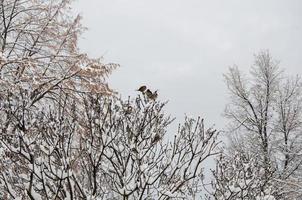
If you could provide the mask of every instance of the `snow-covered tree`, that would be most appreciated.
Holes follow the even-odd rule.
[[[111,64],[102,64],[99,59],[91,59],[85,54],[80,53],[77,46],[78,35],[83,31],[80,21],[80,16],[73,17],[70,13],[70,0],[53,0],[49,1],[39,0],[6,0],[0,2],[0,10],[1,16],[0,25],[0,56],[1,96],[7,96],[6,90],[10,90],[13,95],[22,94],[24,98],[28,98],[27,107],[31,106],[45,97],[52,98],[57,94],[58,89],[67,93],[74,91],[88,92],[89,91],[107,93],[110,91],[104,81],[104,77],[117,65]]]
[[[10,128],[9,133],[2,136],[2,140],[1,181],[0,190],[4,198],[28,197],[32,199],[166,199],[172,198],[179,199],[189,199],[198,195],[202,188],[203,170],[202,165],[207,158],[217,153],[217,131],[204,128],[203,120],[199,119],[195,120],[187,118],[183,125],[179,126],[178,132],[171,138],[167,137],[167,129],[172,120],[164,114],[163,109],[165,104],[145,98],[141,96],[125,102],[112,97],[83,95],[84,109],[79,108],[74,100],[70,110],[64,108],[69,101],[63,96],[62,102],[54,107],[25,114],[26,120],[25,129],[20,129],[17,125]]]
[[[230,141],[230,145],[226,153],[230,155],[252,155],[257,158],[257,165],[261,166],[264,170],[264,176],[261,177],[261,181],[270,182],[273,187],[278,191],[278,199],[296,199],[301,197],[301,193],[295,191],[296,187],[291,186],[284,184],[292,182],[297,183],[301,186],[302,148],[302,136],[301,132],[302,128],[302,98],[301,94],[302,88],[300,77],[287,77],[279,67],[279,63],[272,58],[267,50],[255,55],[255,62],[251,70],[251,77],[247,77],[242,74],[236,66],[231,68],[225,76],[227,85],[231,95],[231,102],[226,106],[225,115],[230,121],[227,132],[229,133]]]
[[[80,52],[77,46],[77,39],[83,29],[80,23],[80,16],[74,17],[70,14],[70,0],[54,0],[50,1],[38,0],[1,0],[0,5],[0,122],[0,152],[1,156],[0,167],[0,181],[1,187],[0,192],[1,198],[8,199],[26,194],[32,199],[34,198],[35,177],[44,173],[36,174],[35,166],[36,158],[41,160],[39,151],[40,143],[53,141],[52,135],[46,137],[47,133],[45,126],[46,122],[53,129],[62,125],[55,124],[51,121],[55,108],[64,108],[65,115],[73,113],[74,101],[80,105],[80,95],[91,93],[98,94],[112,94],[106,83],[105,78],[116,66],[115,64],[104,64],[98,59],[92,59]],[[63,118],[62,110],[54,112]],[[57,170],[55,166],[50,170]],[[44,187],[51,187],[41,183]],[[70,131],[67,127],[66,134]],[[43,133],[43,137],[37,133]],[[44,119],[47,115],[49,120]],[[62,156],[57,153],[57,157]]]
[[[0,5],[0,152],[0,199],[174,199],[190,199],[200,195],[204,160],[217,153],[217,131],[210,128],[206,130],[202,119],[186,119],[175,134],[167,134],[172,119],[163,112],[165,103],[156,101],[157,94],[141,95],[134,99],[123,101],[115,97],[107,85],[105,78],[117,65],[113,64],[103,64],[100,59],[92,59],[80,52],[77,46],[77,39],[82,30],[79,16],[73,18],[69,8],[71,0],[1,0]]]
[[[209,199],[222,200],[275,200],[278,193],[274,184],[275,183],[271,178],[274,172],[274,169],[269,169],[269,174],[265,174],[265,169],[260,161],[259,156],[250,154],[245,154],[237,152],[237,153],[228,155],[226,154],[221,154],[217,161],[216,168],[213,172],[214,179],[211,184],[213,193],[212,191],[211,196],[213,197]]]
[[[199,119],[195,120],[187,118],[182,126],[180,125],[177,133],[173,135],[166,135],[168,126],[171,122],[170,118],[166,116],[163,110],[165,104],[146,99],[141,96],[133,100],[129,100],[125,102],[104,102],[100,99],[92,99],[88,100],[86,106],[95,108],[93,113],[86,113],[87,118],[85,127],[87,127],[82,133],[87,132],[84,139],[87,143],[86,147],[90,151],[83,166],[93,166],[93,169],[87,169],[88,174],[83,174],[83,178],[87,178],[86,184],[92,176],[95,183],[91,186],[95,192],[91,195],[100,196],[105,199],[188,199],[194,197],[201,189],[201,181],[203,177],[203,169],[202,164],[208,157],[217,153],[217,131],[204,128],[203,120]]]

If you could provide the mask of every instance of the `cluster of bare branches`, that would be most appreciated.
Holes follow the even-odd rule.
[[[3,157],[1,161],[1,182],[0,189],[4,195],[3,198],[14,198],[27,196],[31,199],[130,199],[167,199],[172,198],[187,199],[199,194],[203,177],[203,169],[202,164],[208,157],[217,154],[217,131],[204,128],[202,120],[187,119],[179,128],[173,139],[165,138],[167,128],[172,120],[163,113],[162,109],[165,104],[148,100],[141,97],[124,102],[116,99],[102,96],[83,95],[84,109],[78,107],[77,103],[65,97],[59,101],[63,101],[54,107],[34,112],[23,112],[21,117],[25,119],[21,129],[18,124],[10,124],[1,135],[1,153]],[[73,102],[70,110],[65,109],[69,102]]]
[[[275,199],[276,196],[280,194],[278,190],[276,190],[275,183],[271,178],[274,172],[274,169],[269,169],[269,174],[267,174],[263,165],[259,160],[258,156],[250,154],[245,154],[237,152],[237,153],[229,155],[225,154],[220,155],[217,161],[216,169],[212,171],[214,178],[211,184],[212,188],[212,192],[210,192],[212,199],[221,200],[266,200]]]

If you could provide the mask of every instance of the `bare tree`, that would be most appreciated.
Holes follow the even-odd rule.
[[[131,199],[184,199],[193,198],[198,195],[202,188],[203,170],[202,164],[208,157],[217,154],[217,131],[204,128],[203,120],[186,119],[184,124],[180,126],[172,140],[166,136],[167,129],[172,120],[163,113],[163,108],[165,104],[140,97],[125,102],[112,98],[88,95],[83,95],[84,109],[78,108],[75,100],[72,106],[72,112],[65,108],[65,104],[69,102],[65,97],[61,99],[62,102],[52,109],[27,113],[23,114],[26,119],[26,129],[11,126],[9,134],[3,135],[1,142],[3,146],[2,150],[3,158],[1,162],[1,185],[0,190],[4,198],[15,198],[28,197],[32,199]]]
[[[302,105],[301,107],[302,99],[302,90],[300,78],[298,77],[286,80],[284,84],[280,85],[276,97],[276,104],[275,106],[276,118],[274,121],[274,130],[275,134],[273,139],[274,141],[274,152],[282,154],[281,158],[276,158],[275,162],[277,162],[278,166],[282,172],[282,178],[286,179],[286,178],[291,176],[298,172],[300,168],[302,160],[301,154],[302,148],[301,141],[302,143]]]
[[[228,106],[225,113],[226,117],[231,119],[233,129],[251,133],[255,137],[254,140],[258,140],[256,149],[260,152],[265,166],[268,167],[270,163],[270,150],[269,141],[272,128],[271,123],[272,121],[271,114],[273,106],[274,96],[276,94],[280,76],[279,68],[276,62],[272,60],[268,52],[263,52],[256,56],[254,68],[253,66],[251,73],[253,77],[250,88],[247,84],[247,81],[242,76],[237,67],[231,68],[228,74],[225,75],[228,87],[232,97],[232,102]]]
[[[231,144],[229,150],[232,154],[247,155],[252,155],[257,156],[258,161],[265,170],[265,176],[261,178],[268,182],[274,180],[301,180],[301,164],[302,160],[301,153],[302,148],[301,141],[301,107],[301,91],[302,85],[299,77],[295,78],[286,77],[283,72],[279,67],[277,61],[273,60],[268,51],[263,51],[255,56],[255,62],[251,72],[251,78],[244,77],[237,67],[232,67],[225,77],[231,96],[231,103],[226,106],[225,115],[230,121],[228,129]],[[284,199],[294,199],[293,193],[289,194],[288,187],[284,187],[277,183],[273,185],[280,187],[279,198]],[[274,173],[271,175],[272,168]]]

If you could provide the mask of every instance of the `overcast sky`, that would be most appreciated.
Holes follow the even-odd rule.
[[[302,74],[302,0],[296,0],[168,0],[77,0],[73,7],[83,16],[83,23],[88,29],[80,40],[80,48],[94,57],[104,56],[106,62],[120,63],[121,67],[113,72],[109,80],[111,87],[120,92],[123,97],[136,94],[134,90],[144,83],[152,89],[158,89],[161,100],[170,100],[167,108],[169,113],[182,120],[185,113],[191,116],[201,116],[205,118],[208,125],[216,124],[216,128],[223,128],[225,122],[221,115],[228,100],[228,96],[222,74],[227,72],[228,67],[237,64],[241,70],[248,72],[249,68],[253,62],[253,54],[263,49],[269,49],[273,57],[281,61],[281,66],[290,74]]]

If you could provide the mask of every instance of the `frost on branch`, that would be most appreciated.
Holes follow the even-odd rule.
[[[102,64],[99,59],[91,59],[85,54],[80,53],[77,46],[78,38],[83,29],[80,22],[80,15],[74,18],[70,13],[70,0],[55,0],[51,1],[37,0],[6,0],[0,2],[0,12],[1,16],[0,25],[0,85],[0,96],[3,98],[9,96],[17,96],[23,99],[23,103],[28,107],[44,100],[44,97],[51,98],[55,98],[59,91],[70,94],[76,91],[80,92],[111,93],[104,79],[116,66],[115,64]]]
[[[81,100],[84,104],[82,109],[76,101],[68,100],[64,95],[61,103],[47,109],[34,112],[24,112],[21,117],[25,119],[26,124],[10,124],[5,128],[6,132],[1,138],[2,152],[4,158],[1,162],[1,181],[0,190],[6,197],[15,198],[24,196],[33,199],[55,199],[81,199],[94,198],[105,199],[167,199],[171,198],[188,199],[198,195],[201,190],[201,182],[203,178],[203,166],[204,160],[217,153],[217,131],[205,128],[202,119],[186,119],[183,125],[180,125],[178,131],[172,138],[167,135],[168,125],[173,121],[162,112],[165,104],[139,97],[125,101],[98,95],[84,95]],[[70,110],[65,109],[68,102],[73,102]]]
[[[78,50],[77,43],[78,37],[83,29],[80,23],[80,17],[73,17],[69,13],[70,0],[54,0],[50,1],[38,0],[6,0],[0,2],[0,133],[0,152],[1,156],[0,171],[0,199],[13,199],[19,197],[34,199],[60,199],[63,193],[67,197],[73,197],[73,193],[63,192],[67,188],[77,187],[70,180],[66,185],[63,180],[68,180],[72,173],[68,164],[73,162],[72,156],[76,156],[70,149],[77,148],[74,136],[77,127],[74,119],[77,113],[83,108],[80,101],[82,95],[93,93],[107,95],[113,93],[106,84],[105,77],[117,66],[113,64],[104,64],[98,59],[92,59]]]
[[[225,110],[225,117],[229,119],[228,126],[226,130],[230,139],[230,145],[227,149],[233,152],[240,152],[246,155],[252,155],[257,156],[257,163],[264,168],[266,175],[262,177],[262,181],[273,182],[278,190],[278,199],[301,199],[301,190],[299,189],[301,185],[302,149],[302,136],[301,132],[302,128],[302,84],[300,76],[292,77],[287,76],[279,66],[279,62],[272,58],[268,51],[262,51],[255,55],[255,60],[248,77],[244,75],[237,66],[231,67],[225,75],[226,84],[230,93],[230,101]],[[274,168],[274,173],[271,175],[270,169]]]
[[[237,152],[237,153],[230,155],[223,154],[218,158],[216,168],[213,172],[214,179],[212,183],[213,191],[212,195],[213,199],[222,200],[228,199],[231,200],[267,200],[265,199],[275,200],[279,192],[275,185],[275,183],[272,178],[274,171],[275,170],[271,168],[267,173],[265,170],[257,155],[253,154],[245,154]]]

